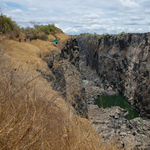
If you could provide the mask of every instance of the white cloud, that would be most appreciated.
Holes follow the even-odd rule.
[[[78,30],[74,28],[69,27],[65,29],[62,30],[66,33],[68,32],[72,34],[79,32],[78,31]]]
[[[150,9],[146,9],[145,12],[146,14],[150,14]]]
[[[140,28],[136,31],[142,31],[144,29]]]
[[[95,14],[88,14],[90,15],[85,15],[81,18],[84,19],[92,19],[99,18],[99,15]]]
[[[116,22],[120,21],[119,20],[118,18],[113,18],[112,20]]]
[[[2,3],[0,2],[2,5],[7,6],[5,3]]]
[[[119,0],[121,1],[123,6],[126,7],[135,9],[133,8],[138,7],[140,7],[138,6],[140,5],[135,2],[131,0]]]
[[[132,32],[136,29],[134,28],[129,28],[129,31]]]
[[[102,28],[101,27],[103,26],[98,24],[94,24],[88,28],[95,30]]]
[[[49,12],[50,13],[54,13],[51,9]]]
[[[34,7],[32,8],[28,8],[29,11],[38,12],[38,9]]]
[[[57,26],[61,28],[65,33],[70,34],[79,34],[85,32],[95,33],[94,32],[101,34],[106,33],[113,34],[123,32],[121,31],[128,32],[145,32],[150,31],[150,23],[149,19],[150,9],[150,5],[149,0],[92,0],[70,0],[72,1],[66,0],[57,0],[57,2],[48,0],[44,0],[44,2],[40,0],[26,0],[22,1],[18,0],[1,0],[0,4],[2,9],[3,14],[7,15],[12,17],[12,19],[22,26],[31,25],[32,27],[31,21],[40,24],[47,24],[52,23],[57,24]],[[39,13],[33,13],[37,11]]]
[[[134,20],[144,20],[146,18],[143,16],[131,16],[131,18],[129,19]]]
[[[24,12],[20,9],[15,9],[10,11],[12,13],[20,13]]]

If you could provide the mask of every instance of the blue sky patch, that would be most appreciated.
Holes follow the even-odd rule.
[[[28,9],[24,9],[26,8],[16,3],[10,2],[6,2],[5,4],[10,7],[12,7],[18,9],[24,10],[24,11]]]

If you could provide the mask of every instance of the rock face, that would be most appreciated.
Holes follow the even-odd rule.
[[[119,141],[120,145],[119,146],[120,148],[131,149],[150,149],[150,138],[149,140],[150,132],[150,119],[149,121],[143,120],[143,119],[139,117],[129,121],[130,120],[125,119],[125,115],[127,114],[127,111],[117,106],[103,109],[104,108],[98,108],[98,106],[96,105],[90,105],[88,109],[89,115],[89,121],[90,119],[93,123],[94,127],[96,130],[102,137],[104,141],[111,141],[115,142]]]
[[[95,72],[92,74],[99,76],[99,81],[96,76],[96,78],[92,79],[97,86],[102,88],[99,89],[104,89],[104,91],[111,89],[115,91],[119,91],[121,93],[126,97],[133,107],[140,111],[140,113],[142,116],[150,119],[150,33],[146,33],[144,34],[131,34],[113,35],[109,35],[103,36],[99,41],[97,36],[85,37],[77,38],[78,42],[81,56],[83,56],[82,61],[89,70],[91,72]],[[92,78],[84,73],[83,77],[88,78]],[[84,68],[82,64],[82,69]]]
[[[71,104],[75,109],[77,114],[83,117],[86,117],[87,119],[87,105],[85,97],[85,89],[82,83],[82,79],[81,75],[79,71],[79,48],[76,39],[72,39],[69,41],[67,41],[65,47],[59,52],[51,54],[53,55],[46,56],[45,61],[46,61],[50,71],[38,70],[43,76],[50,84],[53,88],[53,89],[58,91],[66,100],[66,102]]]

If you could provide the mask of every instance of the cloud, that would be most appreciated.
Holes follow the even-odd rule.
[[[0,2],[2,5],[7,6],[5,3],[2,3]]]
[[[143,16],[131,16],[131,18],[130,19],[134,21],[139,20],[144,20],[146,18]]]
[[[143,31],[143,29],[141,28],[139,28],[138,31]]]
[[[114,34],[122,32],[122,31],[127,32],[148,32],[150,24],[149,18],[150,10],[150,5],[149,0],[104,0],[106,1],[100,0],[70,0],[72,1],[66,0],[57,0],[57,2],[54,1],[44,0],[44,2],[40,0],[26,0],[22,1],[18,0],[1,0],[1,6],[3,14],[9,16],[20,25],[25,27],[26,26],[33,26],[33,23],[42,24],[49,24],[53,23],[62,29],[65,33],[70,34],[79,34],[85,32],[95,33],[101,34],[105,33]]]
[[[51,9],[49,12],[50,13],[54,13]]]
[[[140,23],[140,22],[129,20],[131,21],[124,21],[123,24],[126,25],[139,25]]]
[[[78,33],[78,30],[75,28],[67,27],[69,28],[67,28],[63,30],[65,33],[69,32],[70,34],[74,34]]]
[[[24,12],[20,9],[15,9],[10,11],[12,12],[10,13],[20,13]]]
[[[129,0],[120,0],[123,6],[125,7],[135,9],[133,8],[139,7],[139,3],[138,5],[136,2]]]
[[[81,18],[84,19],[94,19],[99,18],[99,15],[95,14],[88,14],[90,15],[85,15]]]
[[[120,20],[118,18],[114,18],[112,19],[114,22],[118,22]]]
[[[34,7],[32,8],[28,8],[29,11],[38,12],[38,9]]]
[[[150,14],[150,9],[146,9],[145,12],[146,14]]]
[[[101,28],[103,26],[98,24],[92,24],[94,25],[90,26],[90,29],[93,30],[97,30]]]
[[[134,28],[129,28],[129,31],[132,32],[136,29]]]

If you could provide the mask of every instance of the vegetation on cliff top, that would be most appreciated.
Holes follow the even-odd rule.
[[[15,38],[19,37],[20,34],[23,33],[25,34],[27,38],[34,39],[39,39],[46,40],[48,39],[48,35],[50,34],[59,33],[63,33],[62,30],[57,27],[53,24],[43,25],[37,25],[35,24],[33,28],[29,27],[23,28],[24,27],[19,27],[16,22],[12,21],[12,19],[11,18],[6,16],[1,13],[0,18],[0,32],[1,36],[2,34],[6,34],[10,37],[8,38],[12,38],[16,37]]]
[[[15,37],[19,37],[19,35],[21,31],[20,27],[18,26],[16,22],[12,21],[11,18],[1,14],[0,19],[0,34],[9,34],[14,36]]]

